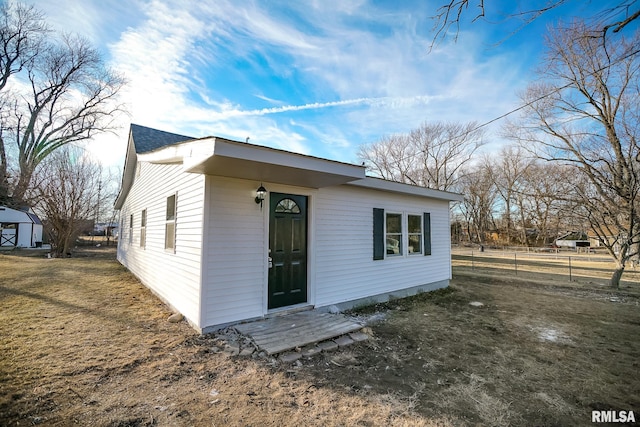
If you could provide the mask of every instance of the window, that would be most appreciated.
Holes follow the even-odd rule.
[[[147,211],[145,208],[141,213],[141,218],[140,239],[140,247],[145,248],[146,244],[146,229],[147,215]]]
[[[411,255],[422,254],[422,250],[423,246],[422,241],[423,241],[422,226],[422,215],[412,215],[410,214],[407,216],[408,220],[408,254]]]
[[[390,213],[386,213],[386,252],[387,256],[403,255],[403,241],[402,218],[402,214]]]
[[[129,228],[129,243],[130,245],[133,241],[133,229],[134,215],[132,214],[130,215]]]
[[[382,260],[386,258],[417,255],[421,254],[427,256],[431,255],[431,220],[430,213],[417,214],[395,213],[386,213],[383,209],[377,208],[373,208],[373,260]]]
[[[165,249],[169,249],[175,251],[176,215],[176,196],[175,194],[168,197],[166,201],[166,212],[165,235]]]
[[[424,238],[424,256],[431,256],[431,222],[430,213],[423,213],[423,224],[424,232],[423,230]]]
[[[278,203],[275,209],[275,212],[280,213],[290,213],[297,214],[301,212],[299,207],[294,200],[289,198],[285,198]]]
[[[379,208],[373,208],[373,260],[384,260],[385,245],[384,224],[384,210]]]

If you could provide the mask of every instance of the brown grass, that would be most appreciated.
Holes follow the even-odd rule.
[[[336,352],[320,354],[297,365],[284,365],[262,357],[238,358],[219,351],[220,335],[199,336],[185,323],[168,323],[169,310],[114,260],[111,248],[86,251],[73,259],[48,259],[12,253],[0,255],[0,425],[87,425],[112,426],[239,425],[415,426],[460,425],[589,425],[591,409],[640,410],[640,384],[636,381],[640,357],[640,311],[634,285],[617,295],[595,284],[545,282],[546,276],[528,280],[461,269],[449,289],[366,308],[354,314],[365,318],[377,313],[386,319],[370,325],[371,340]],[[484,307],[470,307],[469,301],[482,301]]]
[[[448,424],[418,416],[412,411],[409,399],[391,391],[379,394],[369,394],[341,388],[319,386],[315,380],[299,380],[291,366],[271,367],[263,360],[232,358],[223,353],[211,352],[218,339],[214,336],[199,336],[185,323],[174,324],[166,321],[171,312],[113,259],[113,250],[93,250],[73,259],[48,259],[10,254],[0,256],[0,425],[26,425],[39,424],[62,426],[71,424],[105,426],[198,425],[328,425],[370,425],[431,426]]]

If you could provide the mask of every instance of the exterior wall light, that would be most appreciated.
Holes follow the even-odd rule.
[[[256,191],[256,195],[255,200],[256,204],[260,204],[261,209],[262,211],[262,207],[264,199],[266,195],[267,191],[262,184],[261,184],[259,188]]]

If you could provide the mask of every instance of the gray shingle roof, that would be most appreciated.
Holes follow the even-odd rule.
[[[156,149],[175,144],[180,142],[197,139],[193,137],[166,132],[138,125],[134,124],[131,124],[131,132],[136,152],[139,154],[155,150]]]

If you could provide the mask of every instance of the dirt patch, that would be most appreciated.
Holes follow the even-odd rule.
[[[331,365],[332,356],[321,355],[313,369],[315,377],[324,376],[326,381],[379,393],[391,389],[411,399],[415,412],[425,417],[450,417],[462,425],[584,425],[590,423],[591,409],[629,410],[640,411],[640,384],[636,380],[639,364],[640,344],[635,337],[640,333],[640,309],[638,295],[627,293],[624,298],[603,297],[599,289],[582,286],[562,286],[466,276],[454,280],[448,289],[363,309],[361,315],[375,317],[377,313],[386,313],[385,320],[369,326],[375,338],[350,350],[351,363],[342,369]],[[472,306],[469,302],[482,302],[483,306]]]
[[[198,336],[185,322],[168,323],[171,312],[114,260],[111,249],[95,249],[81,257],[63,260],[0,254],[0,406],[0,425],[86,425],[111,426],[238,425],[248,426],[281,425],[396,425],[400,426],[495,425],[588,425],[592,409],[633,410],[640,415],[640,386],[636,380],[640,355],[640,309],[634,293],[604,296],[595,288],[561,287],[469,276],[454,279],[451,288],[360,310],[353,315],[369,320],[369,341],[288,364],[256,354],[246,357],[230,356],[221,335]],[[483,306],[469,306],[472,301],[483,302]]]

